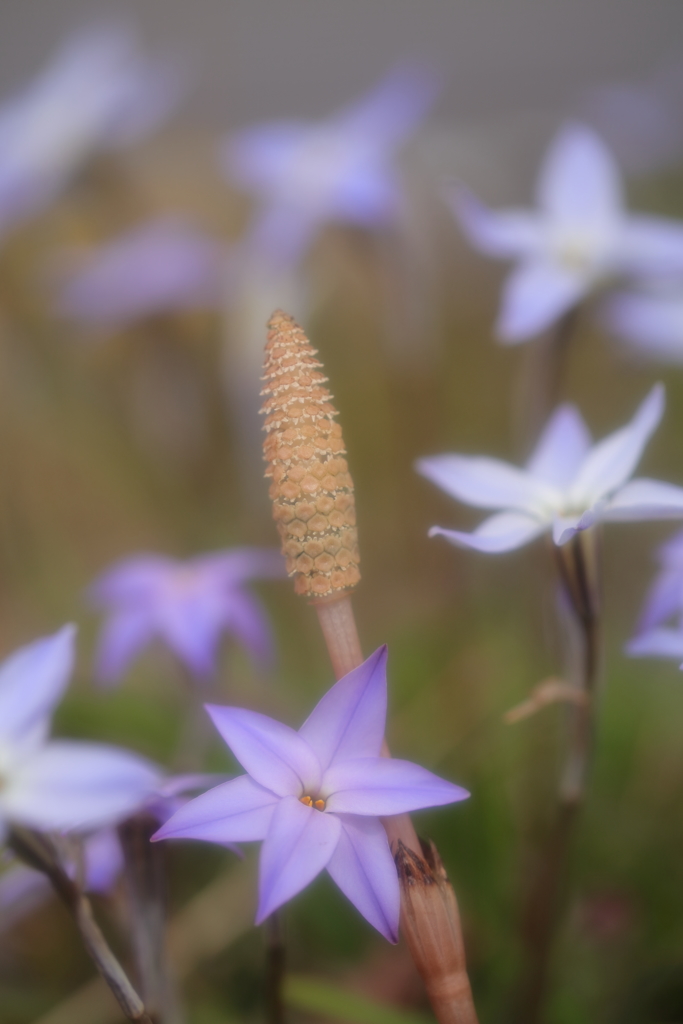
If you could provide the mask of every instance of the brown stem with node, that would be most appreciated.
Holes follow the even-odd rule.
[[[270,494],[289,574],[294,576],[296,593],[312,597],[336,677],[341,678],[364,661],[349,592],[360,579],[353,485],[348,469],[342,435],[317,355],[300,327],[286,314],[278,310],[269,321],[264,370],[265,456],[272,481]],[[467,972],[457,899],[433,844],[422,846],[407,813],[382,819],[396,862],[401,891],[401,927],[439,1024],[478,1024]],[[391,756],[385,741],[381,755]]]

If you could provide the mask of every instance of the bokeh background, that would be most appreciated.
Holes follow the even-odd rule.
[[[0,99],[28,83],[67,34],[101,17],[129,19],[151,51],[172,53],[188,84],[182,103],[160,129],[126,150],[91,157],[50,205],[5,235],[0,250],[0,643],[3,653],[72,619],[80,624],[79,673],[57,717],[57,732],[121,743],[172,766],[182,733],[188,698],[181,672],[161,648],[144,655],[118,691],[102,692],[91,681],[97,621],[83,600],[87,584],[113,560],[144,549],[183,557],[234,545],[276,543],[254,426],[258,384],[243,350],[255,342],[228,309],[202,309],[143,317],[118,330],[93,329],[56,314],[53,284],[70,248],[86,249],[158,214],[181,214],[228,244],[247,232],[254,205],[218,168],[217,143],[230,131],[277,117],[322,118],[361,95],[399,61],[418,60],[441,76],[442,90],[431,113],[398,158],[409,201],[400,237],[334,224],[320,232],[304,264],[312,294],[305,322],[332,381],[356,485],[363,580],[354,601],[365,651],[389,643],[391,749],[467,786],[473,797],[464,805],[417,816],[418,828],[439,845],[461,903],[472,982],[482,1024],[504,1022],[519,962],[518,917],[531,851],[550,817],[564,709],[554,706],[511,728],[502,715],[559,666],[548,553],[542,544],[498,558],[457,551],[426,536],[429,525],[476,522],[413,472],[416,457],[446,451],[488,452],[516,461],[523,453],[516,422],[531,350],[500,347],[491,335],[504,270],[470,250],[441,197],[446,183],[463,179],[490,203],[529,202],[538,159],[563,118],[581,115],[602,130],[623,164],[632,205],[683,219],[683,74],[683,11],[678,0],[420,0],[232,0],[150,0],[107,7],[59,0],[4,0],[0,9]],[[622,654],[653,571],[653,551],[671,526],[616,526],[605,535],[606,670],[593,787],[573,853],[571,889],[553,967],[552,1024],[683,1021],[683,684],[676,664],[629,660]],[[243,864],[219,848],[179,842],[169,849],[171,910],[180,917],[183,998],[191,1024],[259,1020],[263,1013],[263,938],[253,926],[252,850]],[[0,1019],[8,1024],[89,1024],[120,1019],[110,995],[99,987],[64,910],[50,900],[0,921]],[[406,950],[386,946],[324,878],[287,907],[289,968],[407,1013],[430,1013]],[[634,361],[602,330],[588,307],[569,355],[562,393],[579,404],[597,437],[623,423],[655,380],[666,382],[669,410],[643,464],[646,475],[683,483],[683,370]],[[279,657],[272,675],[259,674],[235,645],[224,648],[218,694],[298,724],[333,679],[314,614],[285,581],[257,585],[273,619]],[[668,130],[610,119],[599,99],[607,86],[652,82],[664,77]],[[123,957],[121,893],[96,904]],[[207,752],[206,767],[218,771],[234,768],[218,742]],[[301,996],[291,1019],[331,1019],[301,1008]]]

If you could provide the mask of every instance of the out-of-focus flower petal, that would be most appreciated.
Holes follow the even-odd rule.
[[[643,450],[662,418],[665,404],[664,386],[657,384],[641,404],[631,422],[596,444],[584,460],[571,489],[571,498],[580,508],[584,503],[588,507],[623,484],[630,476],[641,458]]]
[[[328,812],[378,816],[394,815],[426,807],[433,807],[451,803],[467,798],[470,794],[461,787],[440,778],[427,770],[413,763],[392,758],[361,758],[332,764],[323,775],[321,794],[327,801]]]
[[[441,85],[439,76],[426,66],[407,65],[396,68],[383,77],[369,93],[340,112],[334,120],[345,132],[359,137],[373,138],[385,148],[395,147],[405,140],[419,125],[435,101]]]
[[[145,224],[102,246],[81,262],[82,266],[67,276],[59,298],[59,309],[62,314],[87,323],[113,327],[134,319],[169,310],[216,305],[219,300],[224,255],[222,246],[187,224],[169,218]]]
[[[540,206],[556,220],[593,225],[597,222],[611,221],[619,218],[623,200],[620,174],[611,154],[598,135],[591,129],[579,123],[570,123],[556,137],[544,159],[537,187],[537,197]]]
[[[398,939],[400,904],[400,892],[397,872],[384,827],[377,819],[353,815],[340,815],[342,828],[336,848],[327,866],[327,870],[337,885],[363,916],[390,942],[396,943]]]
[[[635,657],[658,657],[679,659],[683,658],[683,630],[679,629],[661,627],[638,635],[629,641],[626,647],[626,653]]]
[[[450,194],[450,205],[464,232],[473,245],[482,252],[495,257],[528,257],[538,252],[542,239],[542,227],[538,216],[523,210],[514,210],[494,211],[485,206],[479,199],[468,190],[459,186]]]
[[[224,627],[241,643],[257,665],[267,669],[273,664],[274,652],[273,636],[268,617],[260,602],[250,594],[240,590],[226,609],[224,615]]]
[[[47,736],[53,711],[66,689],[74,665],[75,627],[70,624],[52,635],[30,643],[9,656],[0,666],[0,743],[8,744],[15,748],[33,747],[41,743]]]
[[[107,893],[111,890],[123,869],[124,859],[120,841],[115,830],[106,828],[100,830],[85,840],[84,847],[86,876],[85,881],[85,889],[89,892]]]
[[[528,473],[554,487],[564,489],[571,483],[591,446],[591,437],[584,420],[577,408],[573,405],[563,404],[555,411],[546,425],[526,467]]]
[[[663,482],[645,479],[637,479],[628,482],[607,502],[600,514],[600,519],[607,521],[633,521],[656,520],[683,518],[683,488]]]
[[[432,527],[429,531],[429,537],[442,536],[454,545],[489,553],[497,553],[513,550],[528,544],[547,529],[547,523],[518,512],[501,512],[483,521],[472,533],[445,529],[440,527]]]
[[[511,508],[531,513],[555,502],[560,497],[554,488],[535,478],[525,471],[500,460],[486,457],[451,455],[450,454],[419,459],[416,464],[416,470],[451,496],[476,508],[491,509]]]
[[[683,275],[683,223],[659,217],[638,214],[627,216],[621,229],[620,263],[626,271],[654,278],[660,275],[666,276]]]
[[[336,848],[341,832],[341,821],[334,815],[318,811],[305,805],[294,797],[288,797],[279,801],[273,815],[269,831],[261,849],[260,864],[260,892],[256,923],[260,923],[275,910],[302,890],[326,867]]]
[[[105,686],[112,686],[118,681],[151,638],[153,630],[149,617],[141,607],[112,614],[103,627],[98,643],[95,672],[97,680]]]
[[[543,331],[578,302],[586,292],[590,283],[586,273],[579,269],[571,269],[549,260],[538,260],[524,262],[512,271],[504,284],[501,308],[496,327],[497,336],[503,343],[512,344],[522,342]]]
[[[70,741],[52,741],[16,768],[0,796],[0,811],[9,819],[42,830],[74,830],[87,831],[114,824],[139,807],[155,792],[161,773],[152,763],[128,751],[100,744]]]
[[[247,776],[242,776],[219,785],[185,804],[174,813],[155,834],[153,839],[180,838],[196,839],[221,843],[241,842],[264,839],[267,833],[278,797],[271,791],[262,787]]]
[[[575,536],[581,527],[581,521],[582,517],[578,515],[570,516],[563,516],[557,515],[553,521],[552,530],[553,542],[558,546],[562,546],[567,543]]]
[[[257,712],[242,708],[213,705],[206,705],[207,710],[221,735],[239,762],[256,782],[282,797],[290,795],[298,797],[308,791],[316,791],[320,783],[321,769],[317,757],[307,742],[296,732],[288,726]]]
[[[649,590],[645,598],[644,607],[638,622],[637,633],[644,633],[661,624],[674,615],[683,612],[683,575],[679,568],[662,570]]]
[[[683,365],[683,292],[675,294],[650,294],[624,293],[616,296],[605,305],[603,319],[607,327],[622,339],[641,356]]]
[[[105,606],[123,601],[144,600],[151,596],[167,572],[176,564],[169,558],[152,554],[140,554],[125,559],[119,562],[96,579],[89,589],[88,596],[96,606]]]
[[[191,586],[184,592],[168,595],[161,594],[154,606],[155,625],[159,634],[198,680],[209,678],[215,670],[217,651],[221,632],[226,624],[227,600],[217,591],[208,586]]]
[[[387,648],[383,646],[373,653],[367,660],[340,679],[321,699],[299,731],[317,756],[323,773],[331,764],[355,758],[378,757],[384,733],[387,702],[387,685],[386,676]]]

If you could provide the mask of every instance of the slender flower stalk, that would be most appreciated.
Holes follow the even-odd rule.
[[[278,310],[269,321],[264,372],[266,403],[266,475],[272,477],[271,498],[290,574],[295,575],[295,591],[312,596],[337,680],[361,664],[363,657],[351,601],[351,590],[360,579],[353,486],[345,461],[335,457],[346,450],[332,404],[312,348],[300,327],[286,314]],[[428,859],[406,812],[382,819],[397,867],[401,897],[401,927],[440,1024],[476,1024],[477,1018],[466,968],[464,948],[456,897],[433,845]],[[294,485],[284,491],[288,484],[312,487],[316,479],[322,479],[324,507],[309,512]],[[311,474],[309,439],[336,466],[338,478],[316,470]],[[390,758],[388,746],[383,740],[381,754]],[[323,552],[332,558],[319,561]]]
[[[94,918],[89,900],[60,864],[58,856],[49,838],[33,831],[15,826],[9,835],[9,846],[20,859],[45,875],[72,915],[81,935],[85,948],[112,992],[127,1019],[144,1024],[154,1024],[144,1004],[108,944]]]
[[[594,750],[596,705],[601,660],[600,585],[600,565],[596,529],[590,529],[575,535],[567,545],[554,548],[561,583],[579,634],[581,653],[578,676],[574,683],[581,698],[571,702],[565,759],[559,783],[555,820],[542,848],[526,899],[521,925],[526,961],[515,1004],[516,1020],[521,1024],[538,1024],[543,1007],[556,931],[561,919],[563,893],[576,825],[583,802]]]

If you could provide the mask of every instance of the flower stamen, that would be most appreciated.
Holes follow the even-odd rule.
[[[323,799],[314,799],[309,795],[305,795],[299,798],[301,803],[305,804],[307,806],[312,807],[320,811],[324,810],[326,806],[326,801]]]

